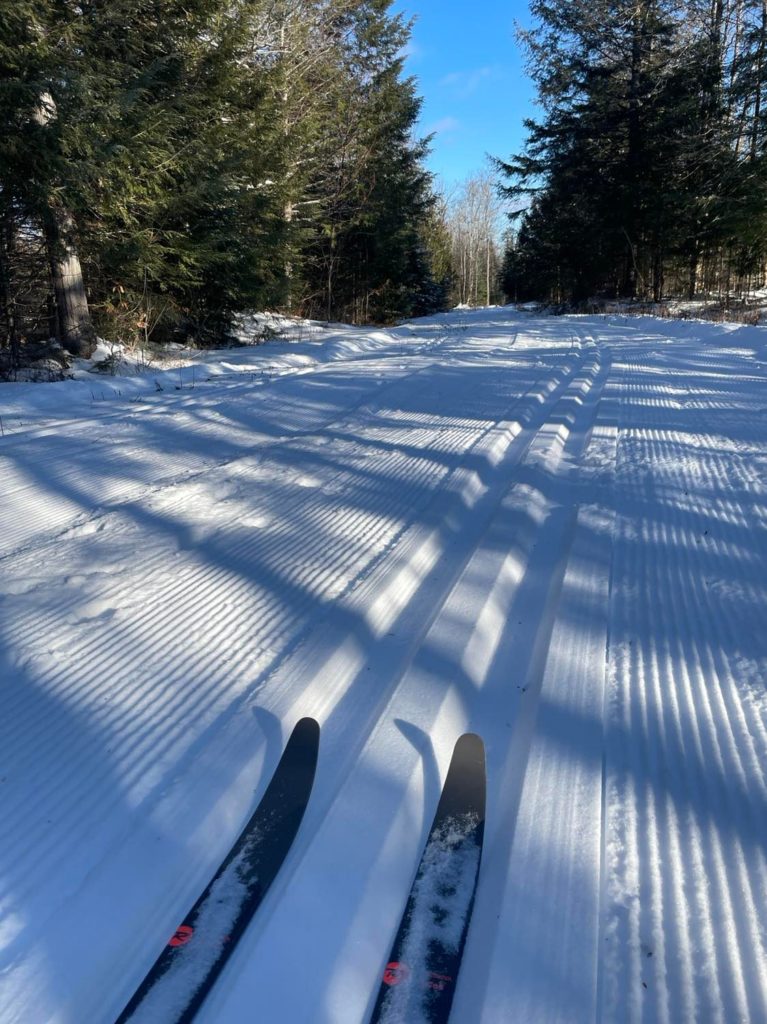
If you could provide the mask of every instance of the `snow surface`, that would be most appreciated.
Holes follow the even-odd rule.
[[[84,372],[61,384],[0,384],[0,686],[0,1020],[5,1024],[112,1024],[231,846],[259,799],[295,722],[307,714],[322,722],[320,758],[312,800],[287,861],[198,1016],[201,1024],[359,1024],[370,1014],[458,735],[472,730],[485,741],[488,771],[487,821],[480,879],[451,1020],[468,1024],[697,1021],[727,1024],[767,1021],[767,642],[767,328],[616,316],[540,318],[529,311],[461,310],[382,331],[297,324],[292,338],[222,353],[180,353],[175,365],[119,378]]]

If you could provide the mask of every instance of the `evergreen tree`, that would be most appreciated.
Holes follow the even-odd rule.
[[[78,181],[91,274],[100,302],[119,333],[176,327],[201,340],[220,337],[235,311],[262,301],[268,294],[272,273],[268,242],[279,232],[278,213],[267,191],[259,188],[274,131],[263,103],[264,85],[242,59],[249,46],[252,8],[209,0],[180,4],[175,0],[126,0],[87,8],[79,27],[78,51],[85,56],[89,73],[67,127],[67,170]]]
[[[324,134],[324,156],[307,188],[307,206],[314,211],[314,223],[303,252],[305,286],[311,307],[329,318],[344,317],[357,321],[371,318],[388,320],[424,309],[427,294],[440,301],[423,235],[434,200],[430,178],[423,166],[427,143],[414,141],[413,132],[420,105],[412,79],[402,79],[402,50],[411,30],[400,15],[390,15],[390,0],[367,0],[348,10],[335,54],[337,65],[329,123]]]
[[[236,313],[252,308],[280,305],[336,316],[391,319],[442,301],[425,241],[433,196],[423,164],[426,146],[412,137],[419,106],[413,82],[403,78],[401,52],[410,28],[383,0],[21,0],[0,0],[0,319],[6,344],[17,349],[21,335],[56,333],[73,352],[87,354],[95,339],[91,315],[100,334],[128,341],[181,337],[207,343],[225,338]],[[20,332],[15,298],[26,274],[34,280],[37,310]]]
[[[507,271],[523,293],[575,301],[596,295],[661,298],[671,273],[673,288],[692,294],[700,283],[702,268],[726,250],[746,226],[743,216],[757,198],[754,175],[743,170],[728,83],[728,47],[723,1],[712,6],[657,0],[587,4],[565,0],[540,0],[532,5],[541,28],[526,35],[532,70],[544,105],[544,118],[528,124],[529,140],[525,153],[500,166],[510,180],[509,195],[531,197]]]
[[[13,255],[20,250],[20,235],[34,224],[44,237],[53,299],[51,325],[72,353],[89,355],[95,341],[78,253],[75,217],[59,173],[62,169],[60,99],[67,89],[67,77],[63,72],[60,41],[67,27],[67,11],[38,0],[9,7],[4,4],[0,10],[0,119],[4,128],[0,185],[3,207],[2,284],[11,343],[15,347],[18,343]]]

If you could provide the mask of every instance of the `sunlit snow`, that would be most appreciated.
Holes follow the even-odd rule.
[[[198,1014],[199,1024],[361,1024],[371,1012],[458,736],[473,731],[485,741],[488,787],[482,866],[451,1017],[470,1024],[767,1021],[767,945],[763,921],[767,874],[767,329],[621,315],[553,317],[535,309],[458,310],[384,330],[261,317],[239,324],[246,347],[213,353],[173,350],[163,358],[122,354],[113,374],[79,363],[72,381],[0,384],[0,922],[0,1020],[5,1024],[113,1024],[160,950],[226,857],[299,717],[312,715],[323,727],[314,791],[290,855]],[[472,851],[441,857],[419,883],[424,913],[414,964],[431,936],[454,942],[460,916],[435,920],[443,867],[459,893]],[[240,885],[235,870],[210,906],[216,937],[226,933]],[[197,972],[197,961],[182,959],[178,984]]]

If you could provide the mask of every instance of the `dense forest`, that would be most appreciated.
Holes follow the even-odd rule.
[[[526,151],[501,164],[506,192],[522,213],[513,244],[506,253],[503,284],[510,298],[577,302],[596,296],[659,300],[665,296],[714,295],[725,302],[764,285],[767,253],[767,2],[758,0],[533,0],[534,27],[522,35],[541,107],[540,117],[529,121]]]
[[[387,322],[460,304],[536,299],[562,303],[618,298],[659,301],[668,296],[715,296],[726,304],[765,285],[767,258],[767,0],[532,0],[533,27],[520,33],[541,104],[523,152],[497,164],[501,185],[486,172],[471,177],[449,195],[439,191],[425,167],[429,141],[416,135],[421,99],[402,66],[411,25],[381,0],[0,0],[0,370],[16,365],[35,344],[55,337],[71,354],[89,354],[98,336],[130,344],[173,341],[204,345],[227,342],[237,313],[258,308],[349,322]],[[499,236],[501,196],[518,211],[503,254]]]
[[[440,309],[446,301],[449,267],[438,256],[450,249],[424,160],[428,144],[414,135],[420,103],[413,80],[403,76],[403,49],[411,32],[407,20],[390,12],[390,0],[0,0],[0,348],[13,358],[36,339],[58,338],[71,353],[88,355],[97,336],[129,343],[174,340],[207,345],[225,340],[237,312],[260,307],[350,321],[384,320]]]

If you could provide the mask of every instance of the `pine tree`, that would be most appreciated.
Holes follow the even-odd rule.
[[[89,215],[83,227],[101,304],[119,332],[178,329],[199,340],[212,340],[224,334],[234,312],[263,299],[270,286],[269,242],[278,229],[278,213],[268,192],[259,188],[274,132],[264,107],[264,83],[243,60],[250,47],[252,7],[209,0],[181,4],[174,0],[127,0],[87,7],[79,25],[78,51],[85,56],[88,74],[67,129],[68,170],[78,181],[81,200]]]
[[[345,10],[333,55],[335,67],[321,143],[322,158],[315,163],[303,207],[312,211],[312,222],[302,254],[305,288],[310,307],[328,317],[346,317],[357,321],[371,318],[389,320],[424,308],[426,294],[441,302],[422,237],[433,201],[430,178],[423,166],[427,143],[412,139],[420,105],[413,80],[402,78],[402,50],[411,30],[401,16],[390,15],[390,0],[367,0]]]
[[[68,23],[67,11],[35,1],[0,9],[0,121],[4,130],[0,182],[3,206],[2,285],[10,342],[15,349],[18,345],[18,328],[13,291],[13,253],[17,252],[20,232],[34,224],[44,237],[55,312],[51,325],[66,347],[75,355],[89,355],[95,342],[78,250],[76,219],[61,177],[64,162],[61,148],[62,124],[58,105],[69,84],[61,59],[59,40]]]
[[[22,266],[36,282],[38,313],[73,351],[87,354],[94,340],[91,315],[100,334],[126,341],[177,338],[207,343],[225,339],[237,312],[276,304],[335,316],[392,318],[440,300],[424,238],[433,196],[424,166],[425,144],[412,138],[419,105],[413,82],[403,79],[401,51],[409,30],[402,18],[391,14],[386,0],[37,0],[0,1],[0,211],[0,318],[7,343],[18,347],[19,332],[14,303]]]
[[[529,124],[528,150],[501,167],[510,180],[509,193],[518,198],[527,193],[532,199],[518,238],[516,255],[510,262],[517,283],[557,298],[579,300],[595,294],[660,298],[672,277],[672,287],[693,293],[701,279],[701,268],[720,260],[746,226],[743,215],[755,195],[753,174],[744,173],[731,97],[732,75],[727,72],[731,53],[724,0],[711,5],[660,0],[583,4],[560,0],[540,0],[532,6],[542,28],[527,35],[532,71],[544,103],[545,117]]]

